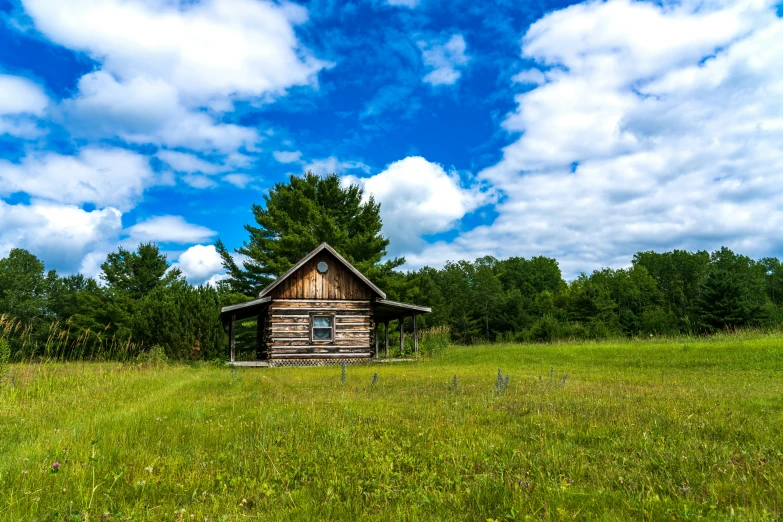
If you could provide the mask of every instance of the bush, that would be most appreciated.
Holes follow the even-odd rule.
[[[561,326],[558,320],[554,316],[548,315],[537,320],[530,328],[530,340],[537,342],[551,342],[562,337]]]
[[[169,360],[166,354],[166,350],[163,346],[155,345],[148,351],[140,353],[137,358],[137,363],[147,366],[159,367],[168,364]]]
[[[433,356],[443,352],[451,345],[450,329],[445,326],[428,328],[420,332],[419,339],[419,350],[422,355],[429,355]]]

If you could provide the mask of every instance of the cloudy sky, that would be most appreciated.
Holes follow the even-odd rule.
[[[15,247],[27,248],[60,272],[96,275],[107,252],[144,241],[157,241],[194,284],[219,278],[222,270],[212,244],[219,237],[232,249],[247,239],[242,226],[252,220],[250,209],[275,182],[302,171],[336,172],[379,199],[392,255],[405,255],[408,269],[486,255],[557,257],[567,277],[605,266],[624,267],[637,250],[715,249],[723,244],[754,257],[783,255],[783,6],[772,0],[592,1],[573,4],[543,0],[482,2],[453,0],[316,0],[300,3],[249,0],[0,0],[0,257]]]

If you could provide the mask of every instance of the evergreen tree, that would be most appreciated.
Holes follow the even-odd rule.
[[[194,287],[184,282],[178,282],[172,285],[156,287],[138,303],[132,322],[133,340],[144,344],[147,348],[157,345],[163,346],[169,359],[184,360],[196,358],[209,360],[225,356],[227,348],[227,336],[220,321],[220,298],[217,290],[208,286]]]
[[[135,253],[119,246],[118,251],[108,255],[106,261],[100,266],[103,271],[102,277],[110,288],[125,292],[133,299],[140,299],[159,286],[166,286],[182,279],[181,271],[177,268],[170,268],[165,254],[161,253],[158,246],[152,243],[141,243]]]
[[[706,277],[701,285],[701,291],[698,303],[699,319],[704,328],[712,331],[724,328],[751,325],[759,325],[768,320],[766,304],[767,296],[765,290],[764,267],[745,256],[735,254],[730,249],[724,247],[711,255],[711,261]]]
[[[222,258],[234,291],[254,295],[322,242],[327,242],[367,277],[379,283],[383,278],[391,276],[393,269],[405,262],[400,257],[382,263],[389,241],[381,233],[380,204],[371,196],[363,202],[363,191],[356,185],[343,186],[336,173],[322,178],[308,171],[304,176],[291,176],[288,183],[277,183],[264,198],[264,205],[252,205],[256,225],[245,225],[250,237],[236,252],[247,257],[240,268],[234,261],[223,243],[219,240],[215,245]]]

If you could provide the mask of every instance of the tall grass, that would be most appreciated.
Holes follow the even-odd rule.
[[[341,367],[230,370],[206,365],[143,366],[112,363],[14,364],[15,383],[0,387],[0,520],[295,520],[679,520],[780,520],[783,515],[783,338],[728,334],[721,339],[603,343],[455,347],[416,362],[382,366],[349,366],[343,384]]]
[[[100,361],[133,361],[143,349],[139,343],[134,343],[131,338],[120,338],[114,334],[108,335],[109,325],[100,331],[93,331],[89,329],[76,333],[72,331],[71,320],[61,321],[57,320],[49,323],[45,341],[38,341],[43,336],[35,335],[32,324],[24,324],[21,320],[3,313],[0,317],[0,339],[8,342],[11,347],[10,359],[16,361],[56,361],[77,360]]]

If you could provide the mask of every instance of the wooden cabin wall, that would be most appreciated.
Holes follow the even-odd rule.
[[[374,348],[371,300],[294,299],[296,300],[273,300],[269,308],[264,333],[265,358],[272,359],[368,358],[372,356]],[[320,341],[310,342],[310,316],[311,312],[335,314],[334,342]],[[330,266],[330,271],[335,267]]]
[[[350,270],[327,251],[322,251],[276,287],[270,294],[273,300],[280,299],[342,300],[369,300],[372,296],[371,289]],[[323,261],[328,264],[328,271],[324,274],[319,273],[316,268],[318,263]]]

